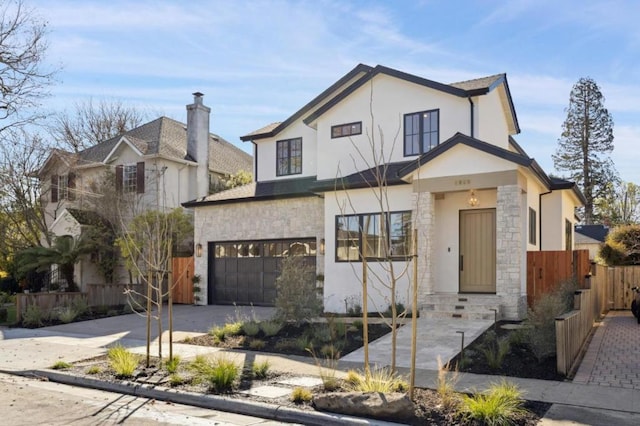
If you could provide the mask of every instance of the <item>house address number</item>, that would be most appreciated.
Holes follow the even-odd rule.
[[[468,185],[472,182],[471,181],[470,179],[457,179],[459,180],[455,180],[454,183],[455,186]]]

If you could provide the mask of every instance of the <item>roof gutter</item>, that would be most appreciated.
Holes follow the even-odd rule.
[[[474,138],[474,104],[472,99],[471,96],[468,96],[468,100],[470,105],[470,137]]]

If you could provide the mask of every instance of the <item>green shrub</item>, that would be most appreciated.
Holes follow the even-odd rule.
[[[209,331],[209,335],[213,336],[214,340],[214,342],[218,343],[224,341],[226,336],[224,327],[217,326],[213,326]]]
[[[336,345],[332,344],[323,345],[320,351],[322,355],[326,358],[328,358],[339,359],[340,355],[340,351],[341,349]]]
[[[217,392],[227,392],[231,390],[236,380],[239,376],[240,371],[240,367],[231,360],[225,357],[220,357],[212,359],[199,355],[189,364],[189,368],[198,374],[197,382],[206,381],[209,385],[211,389]]]
[[[234,336],[241,335],[243,332],[243,323],[241,322],[235,322],[231,323],[226,323],[223,328],[224,335],[227,336]]]
[[[74,307],[72,306],[65,306],[57,310],[56,314],[58,318],[61,322],[66,324],[74,321],[78,315],[78,314]]]
[[[279,321],[271,320],[269,321],[264,321],[260,323],[260,327],[262,331],[266,337],[271,337],[277,335],[283,327],[283,323]]]
[[[82,297],[77,297],[79,298],[74,298],[72,302],[71,301],[71,306],[75,311],[78,317],[86,313],[89,309],[89,307],[86,298]]]
[[[174,372],[169,377],[169,383],[171,387],[174,387],[179,386],[185,383],[187,381],[182,376]]]
[[[396,376],[389,368],[374,368],[370,370],[369,374],[364,373],[359,375],[355,372],[347,376],[347,384],[350,390],[360,392],[377,392],[386,393],[397,392],[406,390],[408,386],[405,381]]]
[[[22,324],[27,327],[39,327],[43,325],[43,321],[45,317],[42,311],[38,306],[34,305],[29,305],[22,316]]]
[[[454,408],[458,403],[459,397],[455,390],[455,387],[459,379],[459,373],[457,368],[451,371],[449,362],[443,364],[440,356],[437,357],[438,372],[436,384],[436,390],[441,398],[443,407],[447,410]]]
[[[254,350],[258,350],[262,349],[266,346],[266,342],[263,340],[254,338],[249,341],[249,348]]]
[[[122,346],[119,345],[109,348],[107,354],[111,368],[115,371],[116,376],[123,378],[128,378],[132,377],[134,372],[138,365],[139,359],[137,355],[131,352]]]
[[[301,387],[297,387],[292,390],[291,397],[290,396],[291,401],[297,404],[300,404],[311,401],[313,396],[310,390]]]
[[[181,359],[179,355],[174,355],[173,358],[167,360],[165,364],[165,367],[168,373],[173,374],[177,372],[181,361]]]
[[[364,325],[362,320],[354,320],[351,324],[359,330],[362,330]]]
[[[322,312],[323,308],[322,301],[317,296],[315,280],[316,272],[314,267],[310,266],[305,263],[305,258],[301,256],[291,256],[283,258],[280,274],[276,280],[277,294],[275,301],[277,319],[284,322],[290,321],[299,324],[316,317]]]
[[[640,225],[636,224],[619,226],[612,229],[607,236],[605,243],[600,250],[599,257],[605,261],[609,266],[624,265],[635,265],[640,263],[640,253],[637,249],[640,238]]]
[[[73,367],[73,365],[67,362],[63,361],[58,361],[52,365],[51,368],[51,369],[58,370],[62,370],[69,369]]]
[[[503,362],[505,357],[510,352],[510,342],[508,338],[504,338],[498,339],[494,331],[491,330],[486,333],[481,347],[480,348],[481,353],[485,356],[487,363],[491,369],[496,370],[500,368]]]
[[[495,425],[497,426],[514,424],[514,420],[526,413],[526,411],[523,407],[524,402],[521,397],[521,393],[515,385],[504,381],[499,384],[494,384],[485,392],[470,396],[463,395],[458,408],[458,414],[462,417],[463,421],[471,423],[476,422],[485,425]]]
[[[299,337],[295,340],[295,342],[296,348],[301,351],[305,351],[310,348],[313,348],[313,342],[311,337],[307,335],[303,335]]]
[[[260,325],[258,322],[254,321],[248,321],[243,324],[243,330],[245,334],[246,335],[250,337],[255,337],[260,331]]]
[[[333,339],[332,332],[328,324],[317,324],[313,329],[313,337],[315,341],[321,344],[330,343]]]
[[[258,379],[263,379],[267,377],[270,366],[270,364],[268,360],[264,360],[266,361],[258,362],[254,362],[251,367],[253,376],[254,377]]]
[[[554,292],[542,295],[535,304],[532,309],[528,309],[528,317],[525,322],[527,331],[527,343],[539,362],[556,354],[556,349],[555,318],[565,312],[565,306],[560,295]]]
[[[103,371],[102,370],[99,366],[95,365],[92,366],[91,366],[86,370],[86,374],[92,375],[99,374]]]

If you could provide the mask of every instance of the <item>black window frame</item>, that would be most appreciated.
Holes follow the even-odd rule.
[[[419,155],[421,155],[438,146],[440,142],[439,134],[440,122],[440,118],[439,109],[431,109],[422,111],[404,114],[403,119],[403,151],[405,157]],[[432,114],[437,113],[436,122],[437,127],[435,130],[431,129],[427,132],[430,136],[428,149],[425,149],[425,139],[424,120],[420,119],[426,114]],[[417,133],[415,132],[408,134],[407,123],[407,118],[417,116],[419,117],[417,125],[418,125]],[[407,137],[409,136],[418,138],[418,151],[416,152],[410,151],[408,148]],[[435,145],[431,144],[431,137],[435,132]],[[410,144],[413,148],[413,143]]]
[[[529,207],[529,244],[536,245],[537,243],[537,212],[533,208]]]
[[[286,139],[276,141],[276,176],[288,176],[302,173],[302,137]],[[299,154],[294,157],[291,153],[295,154],[293,147],[294,143],[299,143]],[[298,157],[299,157],[298,167],[294,167],[293,160]],[[281,166],[281,162],[283,160],[287,162],[282,164],[282,165],[286,165],[286,172]]]
[[[359,122],[354,122],[336,125],[331,127],[331,139],[335,139],[345,137],[358,135],[362,134],[362,121],[357,121]],[[340,134],[336,136],[335,132],[340,128]],[[357,126],[357,130],[354,130],[354,126]]]
[[[364,224],[365,218],[369,217],[378,218],[379,221],[384,216],[384,230],[378,226],[380,230],[380,234],[372,234],[372,240],[377,243],[373,246],[369,243],[367,246],[369,253],[373,252],[377,252],[380,256],[370,255],[365,255],[366,260],[375,262],[388,260],[397,261],[407,261],[411,256],[411,232],[413,219],[411,210],[401,210],[401,211],[365,213],[342,215],[335,216],[335,250],[334,255],[336,263],[355,262],[362,262],[362,247]],[[341,238],[339,224],[344,219],[351,221],[355,220],[356,231],[348,230],[346,236],[342,239],[357,248],[357,257],[351,259],[348,255],[341,258],[339,255],[339,249],[344,246],[339,243]],[[395,234],[392,225],[393,215],[408,216],[408,220],[401,218],[401,225],[404,241],[401,246],[404,253],[398,254],[393,253],[395,245],[393,239]],[[386,259],[383,255],[383,237],[388,238],[388,247],[391,252]]]
[[[568,251],[572,251],[573,249],[573,231],[574,227],[571,221],[570,220],[565,218],[565,250]]]

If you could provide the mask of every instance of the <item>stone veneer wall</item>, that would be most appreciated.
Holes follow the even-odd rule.
[[[194,228],[195,244],[202,244],[203,252],[201,257],[195,257],[195,273],[202,277],[202,291],[200,304],[207,304],[208,276],[208,242],[262,239],[278,239],[302,237],[316,237],[318,241],[324,237],[324,199],[317,197],[295,198],[203,206],[195,209]],[[317,264],[320,273],[324,265],[324,255],[317,254]]]
[[[418,230],[417,234],[418,242],[418,302],[422,307],[427,301],[427,295],[434,293],[434,276],[432,266],[432,261],[434,257],[435,221],[435,196],[430,192],[412,193],[412,216],[414,219],[414,228]]]
[[[526,294],[522,294],[521,283],[522,274],[527,272],[523,269],[527,266],[522,264],[523,237],[522,228],[522,201],[521,190],[518,185],[507,185],[497,187],[496,226],[496,294],[502,297],[503,318],[516,320],[526,317]]]

